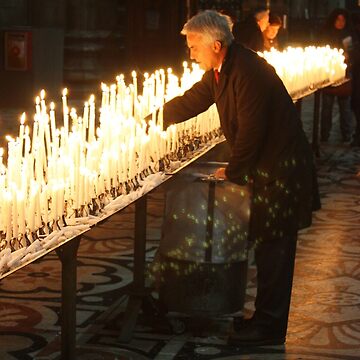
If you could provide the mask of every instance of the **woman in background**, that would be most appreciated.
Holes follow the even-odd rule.
[[[350,101],[350,91],[344,91],[342,90],[350,88],[346,85],[329,88],[330,90],[324,89],[322,93],[321,127],[321,141],[326,142],[329,138],[332,126],[332,115],[334,102],[336,97],[338,103],[340,116],[340,128],[343,142],[346,143],[350,142],[352,133],[352,115]],[[344,9],[337,8],[331,12],[326,22],[322,38],[324,45],[329,45],[333,48],[339,48],[343,49],[348,67],[346,76],[351,77],[351,55],[353,38],[349,13]]]
[[[282,22],[281,18],[277,15],[272,13],[270,13],[269,18],[269,23],[265,30],[263,32],[264,46],[264,50],[268,51],[272,48],[279,50],[280,47],[279,44],[277,36],[279,31],[282,26]]]
[[[354,28],[354,32],[356,37],[353,42],[352,69],[352,86],[351,103],[352,109],[354,113],[356,122],[356,126],[351,145],[353,147],[360,147],[360,13],[354,13],[352,17]]]

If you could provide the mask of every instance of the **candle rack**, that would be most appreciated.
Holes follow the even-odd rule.
[[[85,105],[82,113],[69,108],[67,88],[62,92],[62,127],[57,127],[55,106],[52,102],[49,109],[46,103],[46,94],[43,89],[36,98],[34,121],[31,128],[26,123],[25,113],[21,117],[19,134],[16,138],[8,137],[7,161],[4,162],[4,151],[0,148],[0,256],[7,248],[12,252],[28,247],[39,239],[43,243],[56,237],[54,233],[59,232],[79,219],[106,216],[106,209],[111,202],[140,190],[149,177],[159,173],[174,174],[186,163],[191,162],[204,147],[223,141],[218,114],[214,105],[204,113],[181,124],[172,125],[164,130],[162,105],[175,96],[180,95],[202,77],[203,72],[195,64],[190,67],[184,62],[184,75],[180,80],[169,70],[146,74],[142,93],[137,87],[136,73],[132,74],[132,84],[126,85],[124,76],[118,76],[116,84],[102,86],[100,111],[96,112],[94,94]],[[262,55],[273,65],[295,100],[322,87],[335,83],[344,78],[346,66],[342,52],[335,49],[310,47],[305,49],[287,49],[282,53],[273,51]],[[285,66],[291,56],[295,57],[297,66]],[[143,120],[151,113],[151,122]]]

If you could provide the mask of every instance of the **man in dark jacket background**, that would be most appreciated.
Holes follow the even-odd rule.
[[[269,24],[269,10],[264,7],[258,7],[251,12],[243,21],[236,22],[233,26],[232,31],[236,42],[246,47],[251,49],[256,52],[260,51],[262,53],[265,49],[265,45],[263,35],[263,33]]]
[[[257,294],[255,302],[255,312],[252,318],[244,320],[236,329],[236,333],[230,336],[229,342],[239,345],[252,345],[281,344],[285,342],[290,301],[298,230],[311,224],[312,211],[319,206],[318,192],[312,152],[302,128],[301,122],[292,100],[272,66],[252,51],[234,42],[227,17],[211,10],[207,10],[196,15],[185,24],[182,33],[186,37],[191,59],[196,61],[205,72],[202,79],[182,96],[174,98],[164,106],[164,126],[184,121],[204,111],[215,102],[220,116],[221,125],[231,151],[227,167],[218,169],[214,175],[240,185],[249,184],[253,187],[249,241],[254,245],[257,270]]]

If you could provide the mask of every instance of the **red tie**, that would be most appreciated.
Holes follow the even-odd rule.
[[[214,75],[216,83],[217,85],[219,82],[219,71],[216,69],[214,69]]]

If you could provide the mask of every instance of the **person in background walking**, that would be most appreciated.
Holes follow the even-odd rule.
[[[350,102],[350,95],[351,93],[349,84],[345,84],[341,86],[325,88],[322,92],[321,127],[321,141],[327,142],[329,138],[332,126],[333,108],[335,99],[337,99],[340,116],[340,128],[343,142],[345,143],[350,142],[352,133],[352,114]],[[347,76],[351,78],[352,50],[352,46],[353,36],[351,28],[351,23],[349,15],[346,9],[337,8],[332,11],[329,16],[324,27],[322,37],[322,45],[329,45],[333,48],[339,48],[343,49],[348,67]]]
[[[350,145],[353,147],[360,147],[360,13],[355,13],[352,15],[352,19],[354,27],[354,34],[355,36],[353,44],[352,82],[351,104],[355,117],[356,122],[356,126],[352,141]]]

